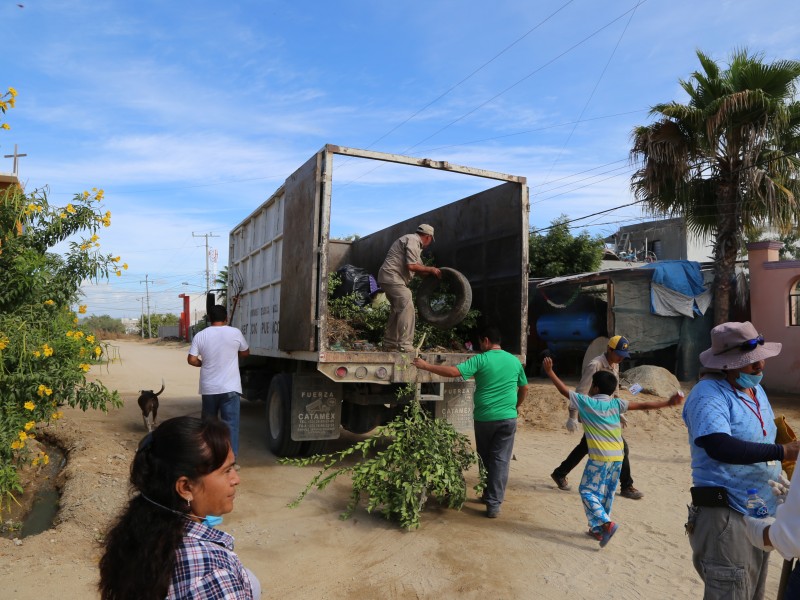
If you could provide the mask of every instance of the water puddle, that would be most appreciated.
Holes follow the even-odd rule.
[[[50,458],[49,463],[41,467],[38,472],[27,477],[23,473],[23,485],[25,493],[17,496],[18,505],[12,499],[10,513],[4,510],[0,526],[0,536],[8,538],[22,538],[38,534],[51,528],[59,509],[60,493],[60,475],[66,464],[66,458],[59,447],[44,440],[39,441]]]

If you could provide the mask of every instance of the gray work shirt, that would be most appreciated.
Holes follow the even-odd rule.
[[[403,236],[396,240],[390,248],[379,271],[378,280],[390,283],[402,283],[407,285],[413,277],[413,273],[408,268],[408,264],[422,264],[421,254],[423,248],[421,239],[417,233],[411,233]]]

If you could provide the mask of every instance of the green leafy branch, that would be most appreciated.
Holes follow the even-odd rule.
[[[414,397],[394,420],[376,430],[375,435],[338,452],[303,458],[280,458],[280,464],[300,466],[322,465],[320,472],[315,475],[289,507],[296,508],[312,489],[323,490],[340,475],[349,474],[352,478],[352,492],[348,503],[340,518],[344,520],[352,516],[363,496],[367,497],[366,512],[379,511],[385,518],[396,521],[404,528],[411,530],[420,527],[420,515],[429,497],[433,497],[442,505],[459,510],[467,499],[464,471],[477,463],[479,467],[479,480],[474,489],[480,494],[485,486],[485,471],[467,436],[458,432],[446,420],[434,418],[421,407],[418,398]],[[413,392],[413,387],[407,385],[398,395],[408,396]],[[356,457],[357,462],[344,464],[349,457]]]

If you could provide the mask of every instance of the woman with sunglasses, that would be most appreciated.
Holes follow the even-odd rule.
[[[780,354],[782,344],[766,342],[750,322],[728,322],[714,327],[711,332],[711,347],[700,354],[700,361],[705,369],[703,378],[694,386],[686,401],[682,416],[688,428],[692,464],[692,502],[686,527],[692,549],[694,566],[706,586],[704,599],[763,599],[769,554],[747,542],[745,521],[747,489],[755,488],[767,504],[771,515],[775,513],[776,503],[768,482],[779,479],[782,460],[797,459],[800,443],[775,444],[777,430],[772,409],[760,383],[767,358]]]
[[[221,515],[231,512],[239,480],[227,425],[216,418],[177,417],[166,421],[142,440],[133,460],[130,482],[134,495],[105,538],[105,550],[100,562],[100,595],[103,600],[136,600],[150,598],[209,600],[257,600],[260,596],[260,585],[253,573],[243,567],[233,548],[233,537],[214,528],[223,521]]]

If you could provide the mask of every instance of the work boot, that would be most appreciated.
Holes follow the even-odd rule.
[[[487,506],[486,516],[489,518],[496,518],[499,516],[500,512],[500,507],[498,506]]]
[[[621,488],[620,495],[629,499],[637,500],[643,498],[644,494],[633,486],[627,486],[629,487]]]
[[[558,488],[563,491],[569,491],[571,488],[566,477],[559,476],[555,473],[551,473],[551,477],[556,484]]]

